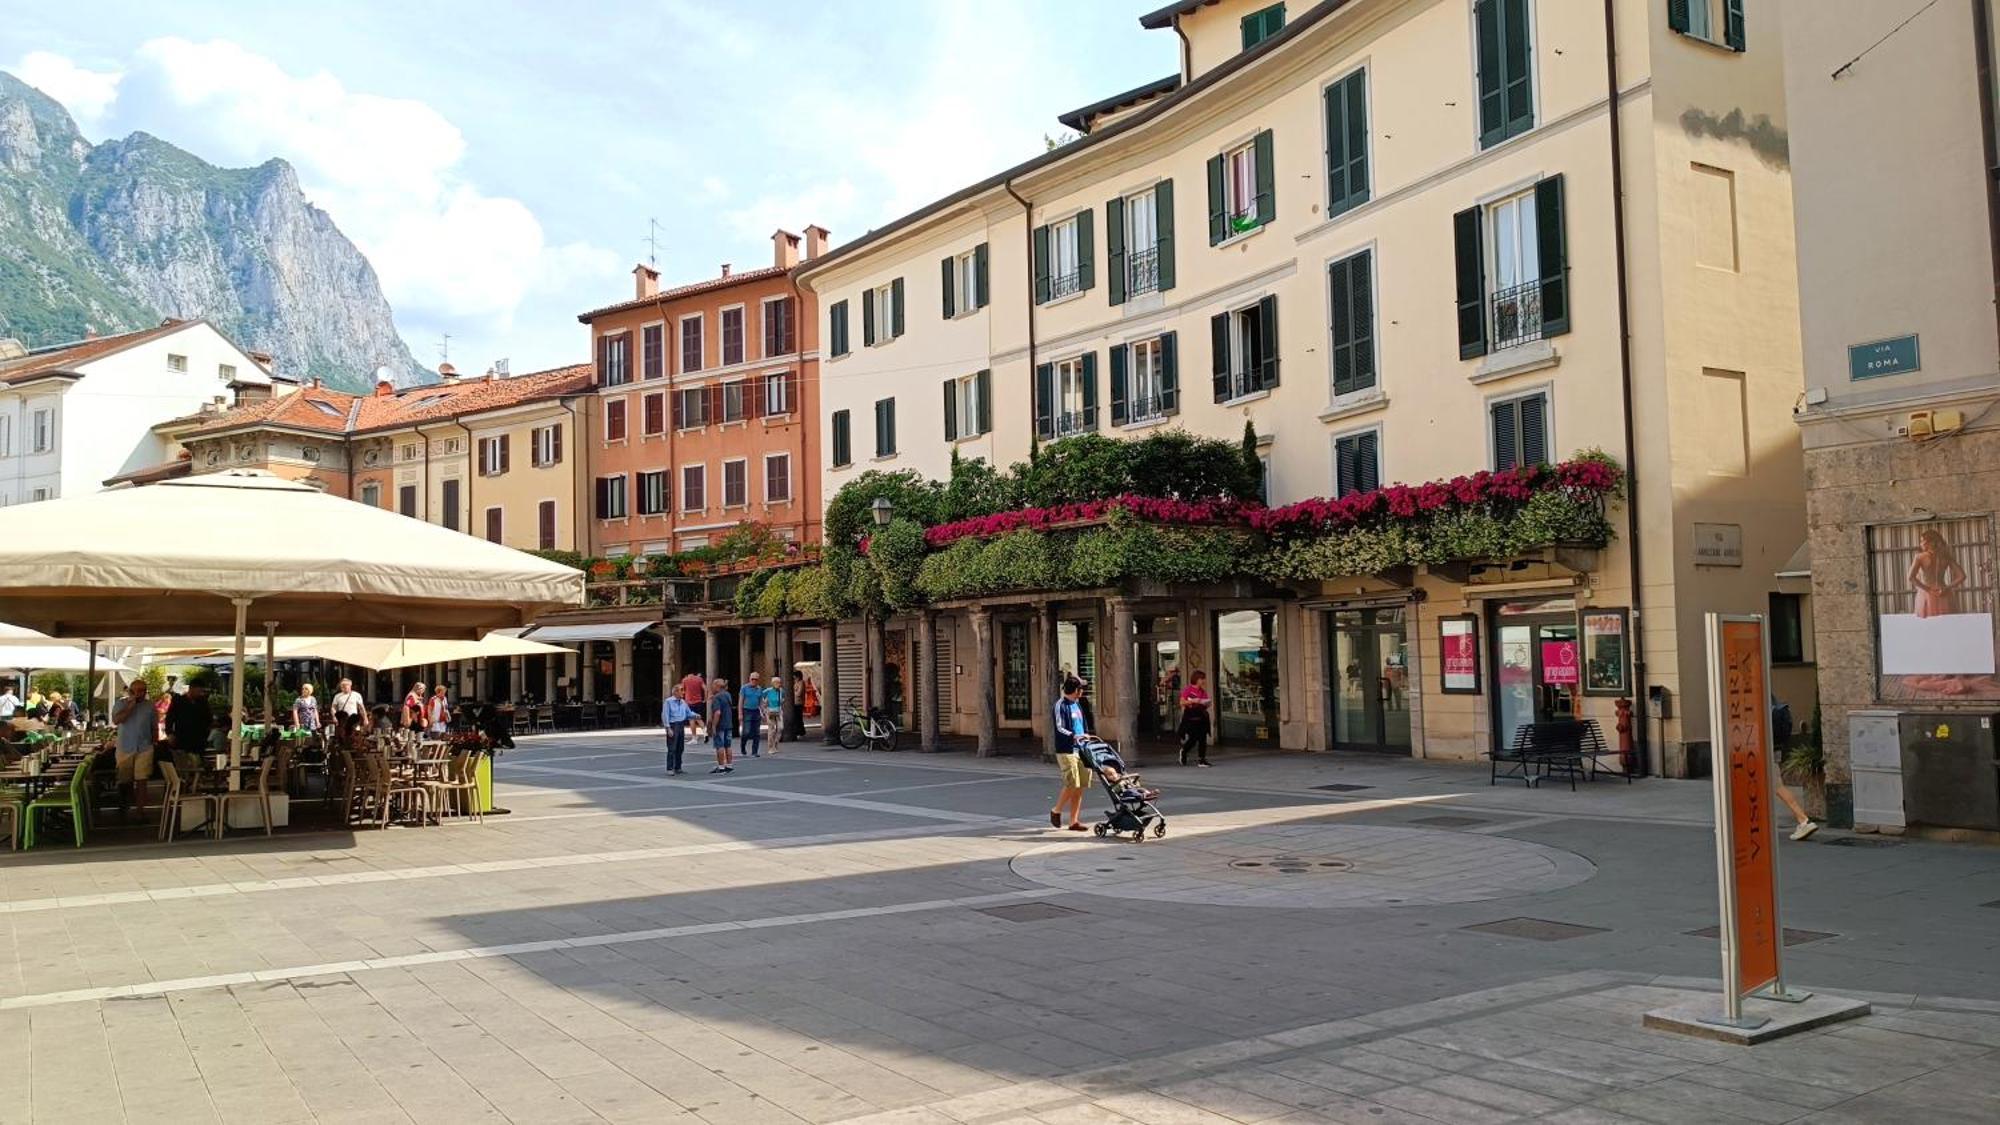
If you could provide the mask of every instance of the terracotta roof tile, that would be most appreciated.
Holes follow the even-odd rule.
[[[199,321],[185,321],[169,319],[154,327],[133,332],[84,340],[10,360],[0,360],[0,383],[13,384],[32,378],[71,370],[80,365],[157,338],[169,335]]]
[[[591,385],[594,372],[590,364],[579,364],[502,379],[469,379],[453,384],[427,384],[402,389],[393,395],[359,395],[322,387],[309,387],[213,415],[186,436],[193,437],[263,425],[318,431],[332,435],[355,434],[390,429],[465,414],[493,410],[587,389]]]
[[[706,292],[721,290],[732,286],[781,276],[788,272],[788,268],[776,266],[742,272],[734,272],[725,277],[718,277],[662,291],[655,296],[639,298],[592,310],[578,315],[579,322],[588,323],[600,317]]]

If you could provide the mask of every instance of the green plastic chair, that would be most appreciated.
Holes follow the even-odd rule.
[[[38,813],[49,810],[65,810],[70,812],[74,828],[75,845],[80,848],[84,845],[90,804],[89,797],[90,776],[97,757],[91,755],[80,764],[65,792],[61,795],[48,794],[26,805],[25,816],[24,849],[31,850],[36,846],[36,829]]]

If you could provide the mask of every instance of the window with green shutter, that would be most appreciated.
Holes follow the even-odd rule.
[[[849,354],[849,303],[844,299],[829,306],[829,324],[828,331],[830,355],[835,358]]]
[[[1324,91],[1328,192],[1327,215],[1331,217],[1359,206],[1370,198],[1366,88],[1366,70],[1360,70],[1330,85]]]
[[[1283,2],[1244,16],[1241,22],[1242,49],[1247,50],[1278,33],[1285,25],[1285,7]]]
[[[1550,441],[1548,426],[1548,394],[1544,390],[1491,402],[1488,406],[1493,469],[1502,471],[1526,465],[1542,464],[1548,462]]]
[[[1209,194],[1210,242],[1214,245],[1260,228],[1275,218],[1274,140],[1272,131],[1264,130],[1248,141],[1233,147],[1208,161],[1207,174]]]
[[[1532,63],[1529,22],[1529,0],[1476,0],[1474,18],[1475,25],[1479,126],[1481,147],[1490,147],[1532,129],[1534,122]]]
[[[1735,52],[1745,51],[1744,8],[1743,0],[1667,0],[1669,28],[1680,34],[1724,46]]]
[[[895,406],[897,401],[893,398],[878,399],[875,405],[875,456],[880,459],[893,456],[897,453]]]
[[[1380,487],[1379,429],[1371,429],[1340,436],[1335,439],[1335,479],[1337,496],[1346,496],[1355,493],[1373,491]]]
[[[844,467],[852,464],[851,433],[851,413],[844,409],[833,413],[831,417],[831,430],[832,464],[836,467]]]
[[[1372,251],[1364,251],[1332,263],[1328,268],[1331,337],[1330,360],[1331,393],[1335,398],[1373,388],[1376,384],[1372,263]]]

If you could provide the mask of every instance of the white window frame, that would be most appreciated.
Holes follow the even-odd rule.
[[[532,431],[531,438],[533,467],[549,467],[555,464],[553,457],[558,423],[546,426],[537,427]]]
[[[1247,325],[1252,318],[1260,320],[1260,332],[1269,330],[1267,326],[1261,324],[1261,297],[1244,305],[1229,310],[1230,382],[1230,396],[1225,404],[1237,402],[1271,393],[1269,387],[1252,390],[1245,389],[1241,384],[1251,374],[1252,358]]]
[[[231,364],[218,364],[218,378],[225,381],[234,381],[237,373],[237,368]]]
[[[748,323],[747,306],[740,303],[718,309],[718,353],[719,365],[724,368],[737,366],[750,360],[751,356],[748,346]],[[736,314],[738,329],[738,356],[733,362],[729,357],[728,348],[729,314]]]
[[[1722,42],[1716,31],[1723,25],[1723,17],[1716,10],[1717,0],[1689,0],[1688,25],[1687,35],[1713,43]]]
[[[605,429],[604,440],[606,444],[623,444],[630,441],[631,428],[629,396],[619,396],[605,400]],[[611,411],[614,406],[618,407],[622,431],[619,437],[610,436]]]
[[[749,379],[735,379],[726,381],[721,384],[722,410],[718,421],[725,424],[746,422],[748,418],[749,393]],[[733,413],[731,406],[732,396],[734,400],[734,408]]]
[[[1492,408],[1496,405],[1542,395],[1544,402],[1543,414],[1545,450],[1553,458],[1558,447],[1555,420],[1554,382],[1543,383],[1485,397],[1481,401],[1481,427],[1485,435],[1486,453],[1485,466],[1492,471],[1497,459],[1497,449],[1492,427]]]
[[[1081,277],[1082,263],[1079,251],[1080,212],[1050,223],[1048,237],[1049,301],[1059,300],[1081,292]]]
[[[1164,358],[1161,337],[1155,336],[1133,341],[1127,347],[1127,426],[1137,426],[1156,421],[1167,416],[1159,402],[1164,375]],[[1138,405],[1150,399],[1152,407],[1143,413]],[[1142,364],[1141,355],[1150,357],[1149,362]]]
[[[54,443],[54,434],[53,411],[48,408],[38,408],[31,411],[31,452],[39,454],[52,451]]]
[[[1056,439],[1089,431],[1085,420],[1084,375],[1083,355],[1079,354],[1052,363],[1052,391],[1054,398],[1053,430]]]
[[[1243,218],[1255,218],[1257,214],[1257,181],[1256,144],[1254,137],[1223,151],[1224,212],[1227,234],[1248,233],[1235,231],[1236,221]],[[1244,182],[1238,183],[1239,169]]]
[[[883,346],[895,339],[893,331],[894,285],[893,280],[868,290],[866,296],[873,308],[873,319],[876,331],[873,346]]]
[[[363,483],[361,487],[361,502],[369,507],[381,508],[381,483],[373,481]]]
[[[979,311],[976,304],[977,284],[977,250],[969,250],[954,256],[954,318],[963,318]]]
[[[662,469],[642,469],[635,474],[635,508],[638,514],[643,517],[665,516],[671,514],[672,502],[672,482],[668,470]],[[647,483],[646,478],[655,473],[659,474],[661,493],[661,506],[656,510],[647,510],[644,502]]]
[[[1478,105],[1479,49],[1477,6],[1480,0],[1468,0],[1465,10],[1468,32],[1468,71],[1472,84],[1472,112],[1469,116],[1470,139],[1475,151],[1482,152],[1500,149],[1535,134],[1545,127],[1548,119],[1540,83],[1539,49],[1541,42],[1539,24],[1539,3],[1535,0],[1528,0],[1526,6],[1529,29],[1529,79],[1532,115],[1531,125],[1521,133],[1491,146],[1483,146],[1481,123]],[[1371,151],[1371,179],[1374,174]],[[1370,123],[1372,132],[1373,119],[1371,113]]]
[[[501,465],[500,450],[502,438],[498,437],[480,438],[479,447],[479,472],[481,476],[492,477],[501,475],[503,471]]]
[[[707,510],[706,482],[706,462],[684,464],[680,466],[681,486],[678,498],[678,507],[683,514],[703,512]],[[701,501],[700,506],[689,506],[690,493],[698,493]],[[694,489],[689,488],[690,472],[694,474],[693,478],[697,483]]]
[[[683,374],[697,372],[705,370],[705,329],[702,313],[683,315],[677,322],[677,354],[679,361],[676,371]],[[690,326],[694,329],[696,348],[696,363],[690,367],[686,361],[687,332]]]
[[[748,458],[739,457],[723,459],[721,463],[722,493],[722,509],[727,510],[747,508],[750,502],[750,493],[748,475]],[[740,498],[732,502],[730,496],[730,471],[733,466],[740,474]]]
[[[790,503],[793,498],[791,459],[789,452],[766,453],[763,457],[763,501],[766,505]],[[771,481],[771,469],[774,462],[782,462],[785,467],[785,491],[783,495],[773,495],[770,487]]]
[[[1157,255],[1159,240],[1157,189],[1156,184],[1124,196],[1122,206],[1124,229],[1126,288],[1128,298],[1159,292]],[[1141,274],[1141,266],[1148,263],[1152,267]],[[1139,221],[1142,216],[1147,220],[1143,225]]]
[[[959,440],[982,436],[978,422],[978,408],[979,380],[976,373],[956,378],[954,395],[956,412],[955,429]]]
[[[790,400],[790,371],[768,373],[763,376],[765,412],[766,416],[792,414],[794,407]]]
[[[189,363],[188,356],[184,354],[170,353],[166,357],[166,364],[168,371],[177,374],[183,374],[187,372]]]
[[[704,384],[700,386],[677,388],[674,393],[680,397],[679,408],[675,412],[680,421],[673,427],[681,432],[703,429],[715,419],[710,417],[712,405],[710,390],[711,384]],[[699,420],[690,421],[690,412],[686,409],[685,404],[689,395],[693,395],[701,405]]]
[[[606,357],[605,370],[605,387],[622,387],[636,381],[634,358],[632,354],[631,337],[623,331],[601,333],[601,339],[605,341],[604,352]],[[612,377],[614,371],[623,376],[615,381]]]
[[[598,478],[599,482],[614,480],[619,483],[616,490],[618,502],[616,513],[600,513],[597,518],[601,521],[608,521],[629,519],[631,511],[631,500],[629,478],[629,474],[620,473]]]

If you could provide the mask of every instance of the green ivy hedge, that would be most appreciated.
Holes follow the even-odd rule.
[[[1273,547],[1256,559],[1256,572],[1274,579],[1333,579],[1380,573],[1397,566],[1510,556],[1554,545],[1604,546],[1611,540],[1613,529],[1601,503],[1551,490],[1537,494],[1517,507],[1504,510],[1467,510],[1361,528]]]
[[[962,540],[924,559],[914,584],[927,600],[938,601],[1042,589],[1080,589],[1106,586],[1133,579],[1172,582],[1218,581],[1245,572],[1258,549],[1257,537],[1234,529],[1165,527],[1117,519],[1104,526],[1052,533],[1019,531],[987,540]]]

